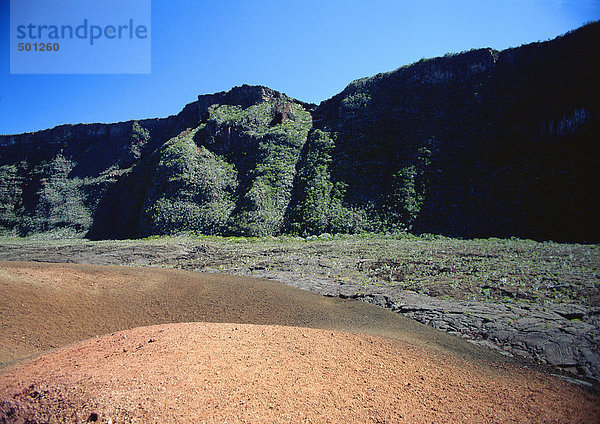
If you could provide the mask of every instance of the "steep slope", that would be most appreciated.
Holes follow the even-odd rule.
[[[197,102],[187,105],[180,114],[168,118],[117,123],[64,126],[36,133],[1,137],[2,163],[0,170],[0,203],[6,205],[0,212],[0,229],[21,234],[52,232],[56,235],[86,235],[93,238],[118,238],[186,231],[196,231],[212,234],[231,232],[254,236],[273,234],[281,231],[284,213],[290,200],[296,164],[312,121],[303,104],[265,87],[241,86],[228,92],[199,97]]]
[[[600,211],[599,199],[598,138],[600,134],[600,58],[596,47],[600,42],[600,24],[596,23],[549,42],[532,44],[500,52],[484,49],[419,62],[392,72],[352,82],[343,92],[320,105],[315,114],[315,126],[325,131],[336,144],[330,155],[334,158],[328,170],[332,181],[347,184],[345,201],[365,211],[376,230],[401,226],[420,232],[440,233],[462,237],[517,236],[540,239],[600,241],[600,227],[591,224]]]
[[[200,97],[197,107],[199,120],[161,146],[130,169],[111,189],[100,206],[89,235],[93,238],[118,237],[131,237],[192,231],[208,234],[241,234],[251,236],[264,236],[280,232],[283,224],[283,216],[290,200],[296,164],[312,123],[311,117],[303,105],[267,88],[243,86],[234,89],[219,99]]]
[[[593,23],[549,42],[536,43],[500,52],[484,49],[422,61],[388,73],[352,82],[343,92],[315,107],[264,87],[243,86],[224,92],[202,96],[172,117],[111,124],[64,125],[40,132],[0,137],[0,232],[19,234],[45,233],[96,238],[121,238],[190,231],[208,234],[271,235],[286,232],[305,235],[327,232],[388,231],[428,232],[463,237],[513,236],[561,241],[600,242],[600,227],[594,221],[600,213],[600,178],[598,144],[600,129],[600,23]]]

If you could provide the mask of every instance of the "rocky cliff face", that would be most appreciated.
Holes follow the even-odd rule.
[[[188,106],[197,118],[193,125],[168,140],[126,172],[111,189],[98,209],[90,237],[130,237],[186,231],[192,231],[207,234],[241,234],[251,236],[264,236],[282,232],[284,213],[290,201],[296,165],[313,120],[302,104],[266,88],[242,86],[216,98],[212,96],[200,96],[198,102]]]
[[[331,180],[349,183],[344,201],[356,208],[362,208],[384,229],[405,226],[414,231],[440,233],[463,237],[514,236],[542,239],[591,241],[600,239],[600,227],[590,224],[600,210],[597,196],[600,178],[597,165],[600,128],[600,57],[593,47],[600,41],[599,24],[594,24],[550,42],[533,44],[500,52],[485,49],[423,61],[391,72],[353,82],[343,92],[320,105],[315,114],[315,126],[335,137],[334,160],[330,167]]]
[[[311,124],[311,117],[302,104],[265,87],[241,86],[226,92],[198,97],[198,101],[189,104],[177,115],[166,118],[107,124],[65,125],[39,132],[0,137],[0,227],[6,232],[27,234],[52,231],[59,235],[87,235],[93,237],[124,237],[184,231],[199,231],[207,233],[238,232],[251,235],[272,234],[281,230],[283,215],[289,199],[297,160]]]
[[[101,238],[133,237],[188,231],[212,234],[272,235],[287,232],[305,235],[325,232],[386,231],[408,230],[465,237],[512,236],[569,241],[600,241],[600,229],[594,222],[600,211],[597,143],[600,132],[600,58],[596,48],[600,43],[600,25],[596,22],[558,39],[500,52],[484,49],[422,61],[392,72],[354,81],[343,92],[315,107],[264,87],[244,86],[225,92],[201,96],[173,117],[108,124],[65,125],[34,133],[0,136],[0,230],[20,234],[44,233]]]

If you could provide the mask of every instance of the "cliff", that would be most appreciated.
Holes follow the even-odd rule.
[[[598,140],[600,133],[600,23],[591,24],[554,40],[502,51],[483,49],[426,60],[386,73],[352,82],[344,91],[315,107],[264,87],[247,86],[200,97],[177,114],[166,118],[107,124],[64,125],[35,133],[0,136],[0,229],[6,233],[29,234],[50,232],[56,235],[101,238],[122,238],[191,231],[200,233],[260,236],[288,233],[304,235],[326,232],[391,231],[430,232],[462,237],[513,236],[561,241],[599,242],[600,228],[594,221],[600,213]]]
[[[439,233],[462,237],[513,236],[541,239],[591,241],[600,239],[600,226],[592,224],[599,210],[598,146],[600,131],[600,56],[594,46],[600,42],[600,25],[596,23],[549,42],[532,44],[500,52],[485,49],[423,61],[392,72],[353,82],[343,92],[320,105],[316,113],[316,126],[337,136],[331,168],[332,180],[348,182],[346,203],[373,210],[384,227],[406,226],[413,231]]]

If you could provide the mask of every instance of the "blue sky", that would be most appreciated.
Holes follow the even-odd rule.
[[[0,134],[12,134],[49,128],[63,123],[110,122],[166,116],[177,113],[198,95],[222,91],[243,83],[265,85],[302,100],[317,103],[339,92],[352,80],[392,70],[420,59],[482,47],[501,49],[554,38],[587,22],[600,19],[600,0],[416,0],[412,1],[388,0],[152,0],[151,42],[151,74],[63,75],[10,75],[9,34],[9,0],[0,0],[0,50]]]

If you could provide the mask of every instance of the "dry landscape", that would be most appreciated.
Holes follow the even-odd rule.
[[[272,2],[253,9],[256,2],[116,2],[109,8],[91,7],[100,2],[47,2],[47,11],[10,1],[11,74],[1,93],[0,136],[0,424],[107,423],[600,423],[600,155],[600,25],[597,1],[439,2],[439,8],[420,2]],[[68,49],[74,30],[77,39],[88,39],[95,59],[115,53],[119,60],[86,60],[84,48]],[[140,67],[123,81],[112,67],[140,62]],[[150,19],[159,18],[154,45],[150,46]],[[60,55],[32,54],[34,50],[58,51]],[[63,75],[34,78],[17,74],[54,74]]]
[[[350,300],[324,297],[272,281],[222,275],[144,268],[15,262],[0,263],[0,361],[5,365],[0,376],[0,422],[411,422],[600,422],[600,400],[598,396],[535,370],[524,368],[516,361],[372,305]]]

